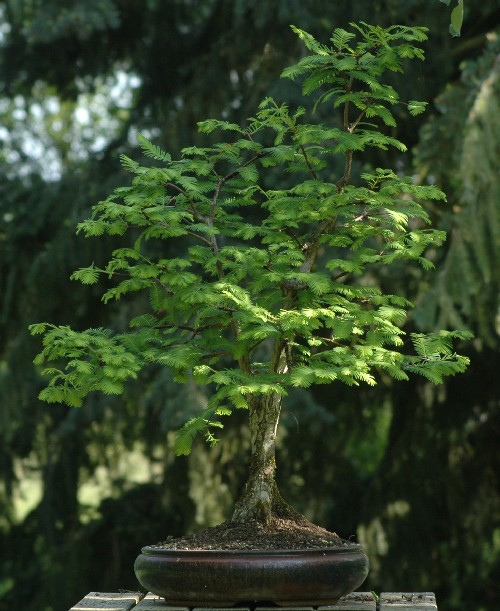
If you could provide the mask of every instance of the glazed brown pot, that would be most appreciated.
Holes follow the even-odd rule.
[[[170,605],[197,606],[230,606],[240,603],[272,603],[289,606],[334,604],[340,597],[357,589],[367,577],[369,564],[368,559],[361,545],[349,544],[343,547],[335,548],[283,551],[225,551],[188,551],[170,550],[153,547],[144,547],[135,562],[136,576],[143,587],[166,600]]]

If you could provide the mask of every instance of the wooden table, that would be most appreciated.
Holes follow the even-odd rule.
[[[342,598],[335,606],[306,607],[257,607],[253,610],[248,607],[239,607],[233,610],[213,608],[197,608],[192,611],[333,611],[438,611],[434,594],[429,592],[419,593],[383,592],[378,596],[371,593],[356,592]],[[150,593],[145,596],[141,593],[137,592],[103,593],[99,592],[91,592],[69,611],[191,611],[189,607],[175,607],[167,604],[164,600]]]

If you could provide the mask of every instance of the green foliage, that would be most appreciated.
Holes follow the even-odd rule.
[[[177,452],[187,454],[197,433],[204,432],[210,444],[215,442],[211,429],[221,426],[219,418],[265,394],[286,395],[289,388],[339,382],[350,386],[375,385],[378,371],[402,381],[414,372],[436,382],[465,369],[468,360],[452,351],[450,339],[467,339],[467,333],[443,333],[430,336],[412,335],[416,355],[407,357],[403,325],[410,302],[364,283],[372,268],[400,262],[418,262],[425,270],[432,265],[425,253],[443,242],[444,232],[427,228],[429,218],[420,202],[444,200],[444,194],[435,187],[414,184],[411,179],[382,168],[364,172],[357,185],[350,180],[353,158],[371,148],[406,150],[405,145],[385,132],[397,123],[392,108],[400,102],[396,90],[382,78],[389,72],[402,72],[405,60],[424,57],[418,44],[426,39],[425,28],[371,26],[351,23],[353,32],[336,29],[328,46],[317,42],[312,35],[294,28],[311,53],[282,74],[288,78],[304,77],[303,94],[317,93],[316,107],[325,106],[330,113],[340,113],[341,128],[309,122],[304,107],[294,110],[267,97],[244,128],[226,121],[208,120],[198,126],[203,133],[228,132],[228,139],[205,147],[191,146],[176,160],[141,136],[139,140],[146,155],[162,162],[160,167],[144,167],[122,155],[123,167],[135,175],[130,186],[121,187],[93,208],[92,216],[77,227],[85,236],[130,235],[133,246],[114,250],[105,267],[90,266],[74,273],[72,278],[91,285],[103,274],[114,283],[102,296],[105,302],[140,291],[148,293],[150,310],[132,320],[130,333],[114,334],[102,329],[76,332],[67,327],[33,325],[33,334],[44,333],[44,347],[36,363],[64,361],[64,368],[45,368],[51,380],[39,397],[47,401],[79,405],[87,394],[97,389],[109,395],[123,392],[125,380],[134,379],[141,368],[154,364],[169,367],[180,382],[192,375],[214,390],[205,412],[189,421],[178,435]],[[293,186],[270,189],[262,177],[268,169],[293,177]],[[332,177],[331,159],[343,159],[343,174]],[[164,240],[175,243],[175,257],[161,254]],[[407,102],[411,114],[420,113],[424,103]]]
[[[457,0],[457,5],[453,9],[450,16],[450,25],[449,30],[451,35],[455,37],[460,36],[463,23],[464,13],[464,0]],[[449,6],[451,0],[439,0],[448,6]]]
[[[64,361],[64,370],[53,367],[42,370],[42,375],[50,375],[51,379],[47,388],[41,391],[40,398],[50,403],[63,403],[75,407],[81,407],[83,398],[93,391],[100,391],[107,395],[120,394],[124,391],[123,382],[128,379],[134,379],[141,367],[140,359],[130,350],[131,343],[126,336],[111,336],[111,331],[103,329],[90,329],[84,332],[75,332],[68,327],[43,324],[30,325],[30,332],[35,335],[43,333],[44,349],[35,360],[35,365],[41,365],[45,362],[55,362]],[[135,337],[133,343],[137,353],[137,337]]]
[[[443,382],[444,377],[464,372],[469,363],[468,358],[462,356],[453,351],[452,340],[456,338],[462,340],[470,338],[470,333],[458,332],[441,331],[437,334],[412,334],[412,340],[418,357],[407,359],[406,369],[411,372],[421,374],[435,384],[439,384]],[[432,362],[432,367],[427,366]]]

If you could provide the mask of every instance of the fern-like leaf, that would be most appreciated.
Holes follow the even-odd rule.
[[[100,271],[93,263],[92,265],[86,268],[81,268],[71,274],[70,279],[79,281],[85,285],[91,285],[97,283],[99,277]]]
[[[150,141],[140,134],[138,134],[137,139],[141,146],[143,153],[147,156],[159,161],[170,163],[171,161],[171,155],[163,150],[158,146],[150,142]]]

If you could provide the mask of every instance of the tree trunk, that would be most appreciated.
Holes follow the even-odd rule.
[[[284,502],[278,489],[275,479],[276,464],[275,457],[275,450],[276,434],[281,408],[281,398],[277,393],[255,398],[249,403],[249,421],[251,436],[251,448],[252,452],[248,479],[242,494],[236,505],[232,519],[235,522],[247,522],[253,520],[268,524],[275,517],[296,518],[300,515]]]

